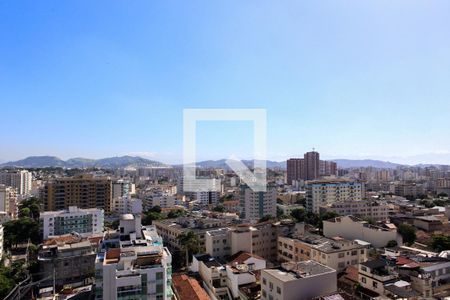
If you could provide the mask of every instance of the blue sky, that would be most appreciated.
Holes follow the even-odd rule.
[[[127,154],[140,154],[167,162],[180,162],[182,150],[182,113],[184,108],[266,108],[268,117],[268,157],[277,160],[299,155],[313,147],[329,158],[382,158],[405,162],[450,162],[450,1],[358,1],[204,1],[4,1],[0,2],[0,110],[3,127],[0,145],[0,160],[18,159],[31,155],[54,155],[64,158],[81,156],[95,158]],[[223,158],[233,153],[246,159],[251,156],[250,127],[221,123],[199,128],[198,159]]]

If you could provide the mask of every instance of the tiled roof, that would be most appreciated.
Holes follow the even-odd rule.
[[[229,262],[231,264],[242,264],[247,260],[252,257],[255,257],[253,258],[264,260],[264,258],[260,257],[260,256],[246,252],[240,251],[230,257]]]
[[[196,279],[183,274],[178,275],[174,274],[172,277],[175,292],[180,299],[199,300],[211,300],[211,299],[206,292],[200,285]]]

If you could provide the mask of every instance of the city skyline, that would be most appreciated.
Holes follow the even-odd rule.
[[[81,2],[55,5],[50,1],[38,2],[0,3],[0,34],[4,47],[0,47],[0,88],[3,124],[17,124],[13,130],[4,130],[0,152],[0,161],[18,160],[31,155],[54,155],[64,159],[77,156],[95,158],[132,154],[172,163],[179,163],[182,151],[182,115],[185,108],[262,108],[268,111],[268,158],[277,161],[296,156],[313,148],[321,149],[324,158],[371,158],[403,163],[450,163],[450,140],[443,138],[450,128],[445,112],[450,109],[448,79],[450,75],[450,38],[449,33],[450,3],[436,0],[431,4],[418,1],[353,1],[346,3],[246,2],[209,3],[197,2],[171,4],[139,2],[133,5],[123,3]],[[226,142],[247,139],[250,132],[244,123],[242,127],[206,125],[200,132],[198,160],[226,158],[233,154],[246,159],[251,158],[250,145]]]

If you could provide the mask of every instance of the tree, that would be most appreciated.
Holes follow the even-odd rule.
[[[397,241],[393,240],[391,240],[387,243],[386,247],[389,248],[393,248],[398,246],[398,245]]]
[[[432,236],[432,242],[431,244],[432,248],[436,250],[437,251],[441,251],[450,250],[450,236],[439,234],[437,234]]]
[[[298,222],[304,222],[306,217],[305,210],[303,209],[295,209],[291,211],[291,216]]]
[[[173,210],[168,213],[167,217],[170,218],[177,218],[184,215],[184,211],[180,209],[176,210]]]
[[[448,194],[443,192],[439,193],[437,196],[440,198],[447,198],[448,196]]]
[[[271,215],[267,215],[263,216],[263,217],[259,219],[258,223],[265,222],[273,219],[275,218]]]
[[[177,237],[178,241],[181,247],[185,252],[186,256],[186,266],[188,266],[191,256],[192,258],[193,253],[198,253],[200,250],[200,241],[198,236],[192,231],[186,231],[188,232],[184,232]]]
[[[145,213],[143,219],[142,218],[142,223],[144,226],[149,225],[151,225],[154,220],[158,220],[163,219],[163,217],[161,213],[156,212],[152,211],[149,211]]]
[[[402,236],[403,240],[403,242],[409,245],[413,244],[415,242],[416,238],[416,230],[414,226],[407,224],[400,224],[397,230],[400,235]]]
[[[151,212],[161,213],[162,211],[161,207],[156,205],[157,206],[154,206],[148,211]]]
[[[214,210],[212,211],[219,212],[223,212],[225,211],[225,207],[222,205],[218,205],[212,209]]]
[[[6,247],[9,248],[16,246],[21,243],[26,243],[30,239],[32,243],[37,244],[41,243],[41,236],[39,233],[39,223],[36,221],[28,217],[23,217],[16,220],[12,220],[7,222],[3,224],[4,228],[4,242]]]
[[[39,199],[32,197],[21,202],[19,206],[19,217],[21,217],[20,212],[23,210],[24,213],[28,213],[26,215],[22,215],[22,217],[29,217],[33,219],[34,220],[39,221],[40,209],[40,203]]]

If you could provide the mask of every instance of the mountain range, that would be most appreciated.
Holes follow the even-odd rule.
[[[67,160],[63,160],[54,156],[31,156],[21,160],[2,163],[0,167],[12,167],[35,168],[50,167],[73,168],[89,168],[93,167],[111,169],[129,167],[166,167],[171,166],[160,162],[136,156],[123,156],[98,159],[78,158],[72,158]],[[388,169],[394,169],[400,166],[406,166],[408,165],[394,163],[386,161],[366,159],[362,160],[340,159],[335,159],[334,162],[336,162],[339,168],[351,168],[370,167]],[[218,168],[229,169],[225,159],[219,160],[209,160],[197,162],[195,166],[202,168]],[[286,161],[276,162],[278,161],[266,161],[268,169],[286,169]],[[243,160],[244,164],[249,167],[253,167],[253,160]],[[183,165],[173,165],[173,167],[180,167]],[[421,167],[426,165],[417,165]]]
[[[132,166],[137,167],[159,167],[168,166],[163,163],[135,156],[126,156],[97,159],[77,158],[72,158],[65,161],[55,156],[32,156],[21,160],[8,162],[0,164],[0,167],[12,167],[35,168],[51,167],[74,168],[89,168],[93,167],[109,169],[128,167]]]

